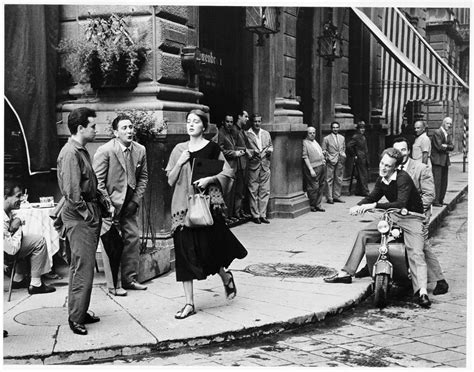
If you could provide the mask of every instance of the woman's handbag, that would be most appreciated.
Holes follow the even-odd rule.
[[[204,194],[204,191],[188,196],[188,210],[184,222],[185,226],[190,228],[210,226],[214,223],[210,210],[210,197]]]

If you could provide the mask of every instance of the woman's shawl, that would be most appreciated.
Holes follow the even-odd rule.
[[[182,166],[177,180],[174,185],[174,189],[173,193],[171,206],[172,224],[171,230],[172,234],[180,226],[184,226],[184,219],[187,212],[188,205],[187,203],[188,195],[193,195],[195,192],[191,182],[192,171],[190,161],[188,161]],[[219,155],[219,160],[223,160],[224,162],[223,170],[215,176],[224,194],[230,192],[233,182],[234,176],[234,172],[225,159],[221,151]],[[184,151],[188,149],[189,140],[186,142],[177,144],[172,151],[166,168],[167,176],[172,169],[173,169],[182,153]]]

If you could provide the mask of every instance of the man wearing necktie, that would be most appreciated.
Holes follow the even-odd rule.
[[[123,288],[135,290],[145,290],[147,287],[138,283],[137,278],[139,258],[139,251],[140,235],[138,225],[138,207],[147,186],[148,178],[146,155],[145,147],[134,141],[134,126],[129,117],[125,115],[120,115],[112,121],[112,127],[115,138],[106,143],[98,148],[94,156],[93,167],[98,179],[98,189],[112,206],[111,210],[112,220],[119,226],[124,245],[121,260],[121,280]],[[122,288],[117,288],[112,293],[119,295],[127,294]]]
[[[335,121],[331,123],[331,133],[323,139],[322,148],[326,155],[327,178],[326,176],[327,184],[327,203],[332,204],[335,202],[344,203],[344,201],[340,199],[341,195],[344,165],[346,157],[345,148],[345,139],[342,135],[338,134],[340,126],[338,122]]]
[[[431,153],[432,170],[435,184],[435,198],[433,206],[439,207],[443,205],[444,197],[447,189],[448,171],[450,165],[449,152],[453,150],[454,148],[452,141],[452,137],[449,132],[452,125],[452,119],[449,117],[445,117],[439,129],[435,130],[431,139],[432,146]]]

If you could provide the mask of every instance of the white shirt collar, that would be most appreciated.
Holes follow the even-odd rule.
[[[397,175],[397,171],[395,171],[391,176],[388,181],[387,181],[385,177],[382,177],[382,182],[386,184],[387,185],[389,185],[392,181],[396,181]]]
[[[117,140],[118,144],[119,144],[122,151],[123,152],[127,151],[125,150],[129,148],[131,151],[131,147],[132,145],[131,143],[129,147],[124,146],[119,140]]]

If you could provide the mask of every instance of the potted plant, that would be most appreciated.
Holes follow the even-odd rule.
[[[148,48],[141,42],[134,42],[127,30],[127,23],[123,17],[113,14],[108,19],[100,18],[88,18],[83,39],[64,39],[59,42],[58,51],[64,55],[64,66],[81,82],[89,82],[93,89],[109,87],[123,87],[134,88],[138,83],[138,75],[141,68],[146,59]]]
[[[136,140],[141,144],[145,145],[158,139],[162,139],[166,136],[168,124],[166,117],[158,122],[157,120],[152,112],[136,109],[132,109],[128,110],[116,110],[117,115],[125,115],[129,117],[134,125]],[[112,132],[111,125],[108,130]]]

